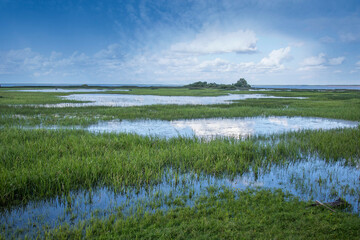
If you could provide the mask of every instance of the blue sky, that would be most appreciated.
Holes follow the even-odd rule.
[[[252,85],[261,84],[360,84],[360,0],[337,1],[331,0],[271,0],[254,0],[234,1],[198,0],[164,1],[160,0],[78,1],[61,0],[27,1],[0,0],[0,83],[105,84],[185,84],[197,81],[224,83],[233,83],[243,76]]]

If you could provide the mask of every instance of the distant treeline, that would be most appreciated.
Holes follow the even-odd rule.
[[[248,89],[252,87],[250,86],[244,78],[240,78],[236,83],[232,84],[223,84],[211,83],[207,83],[205,80],[204,82],[200,81],[189,84],[184,86],[184,87],[193,88],[209,88],[224,89],[228,90],[243,89]]]

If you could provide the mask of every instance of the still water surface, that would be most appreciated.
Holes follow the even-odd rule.
[[[127,89],[60,89],[53,88],[49,89],[33,89],[15,90],[8,90],[10,91],[27,92],[57,92],[61,93],[76,92],[96,92],[113,91],[130,91]]]
[[[167,105],[171,104],[176,105],[201,105],[224,104],[230,104],[234,101],[239,100],[266,98],[281,98],[302,99],[306,99],[302,97],[279,97],[261,94],[230,94],[222,96],[206,96],[202,97],[196,96],[169,96],[147,95],[116,94],[73,94],[71,95],[61,97],[62,99],[80,101],[87,102],[85,103],[65,103],[53,104],[35,105],[33,106],[46,107],[78,107],[99,106],[122,107],[140,106],[151,105]]]
[[[257,117],[235,118],[219,118],[199,119],[177,120],[170,121],[158,120],[126,120],[118,121],[118,120],[102,122],[89,126],[86,129],[92,132],[134,133],[139,135],[148,136],[155,136],[164,138],[181,137],[194,137],[209,139],[216,137],[229,137],[241,139],[251,136],[262,135],[277,134],[291,131],[304,130],[329,129],[351,127],[356,127],[359,123],[350,121],[331,119],[307,117],[295,117],[273,116],[271,117]]]

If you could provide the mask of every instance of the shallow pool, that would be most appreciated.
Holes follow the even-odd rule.
[[[196,137],[208,139],[216,137],[229,137],[241,139],[251,136],[262,135],[276,134],[290,131],[294,131],[307,129],[311,130],[322,129],[329,129],[351,127],[356,127],[359,123],[350,121],[331,119],[307,117],[295,117],[274,116],[270,117],[257,117],[235,118],[221,118],[199,119],[177,120],[170,121],[158,120],[124,120],[120,121],[116,120],[112,121],[100,122],[85,128],[92,132],[134,133],[139,135],[148,136],[156,136],[165,138],[178,137]]]
[[[230,94],[222,96],[170,96],[146,95],[117,94],[116,94],[74,94],[70,95],[61,97],[62,99],[80,101],[87,102],[85,103],[63,103],[55,104],[33,105],[40,107],[76,107],[99,106],[124,107],[138,106],[151,105],[167,105],[171,104],[176,105],[201,105],[224,104],[230,104],[237,100],[253,99],[266,98],[281,98],[306,99],[302,97],[279,97],[261,94]]]
[[[27,92],[57,92],[61,93],[76,92],[96,92],[113,91],[130,91],[127,89],[66,89],[56,88],[52,88],[50,89],[33,89],[15,90],[8,90],[10,91]]]

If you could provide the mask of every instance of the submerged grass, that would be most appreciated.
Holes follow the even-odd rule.
[[[261,144],[253,138],[243,141],[238,141],[227,139],[218,139],[208,142],[195,139],[177,138],[166,140],[156,138],[122,134],[92,134],[85,131],[75,130],[23,130],[15,128],[2,128],[0,132],[0,187],[0,205],[5,206],[20,203],[24,203],[30,200],[47,198],[81,188],[90,188],[95,185],[108,186],[117,190],[122,190],[129,186],[138,187],[155,184],[160,181],[164,170],[169,167],[184,172],[190,170],[200,173],[219,175],[225,174],[232,176],[246,172],[251,168],[260,168],[272,164],[278,164],[302,158],[303,153],[319,154],[329,159],[338,160],[346,159],[349,164],[354,165],[358,164],[360,155],[359,140],[360,128],[312,132],[304,131],[296,134],[301,138],[290,140],[294,133],[286,135],[286,140],[281,140],[274,144]]]
[[[210,187],[207,195],[199,198],[193,207],[178,207],[165,212],[159,210],[153,213],[138,211],[132,216],[123,217],[121,212],[112,215],[105,219],[94,218],[87,222],[81,222],[74,226],[65,225],[45,233],[47,239],[73,239],[84,238],[123,239],[356,239],[360,234],[360,218],[354,215],[349,215],[341,212],[334,214],[323,208],[308,208],[309,203],[302,202],[291,196],[284,194],[281,190],[273,192],[266,190],[254,190],[238,191],[226,188],[214,188]]]

